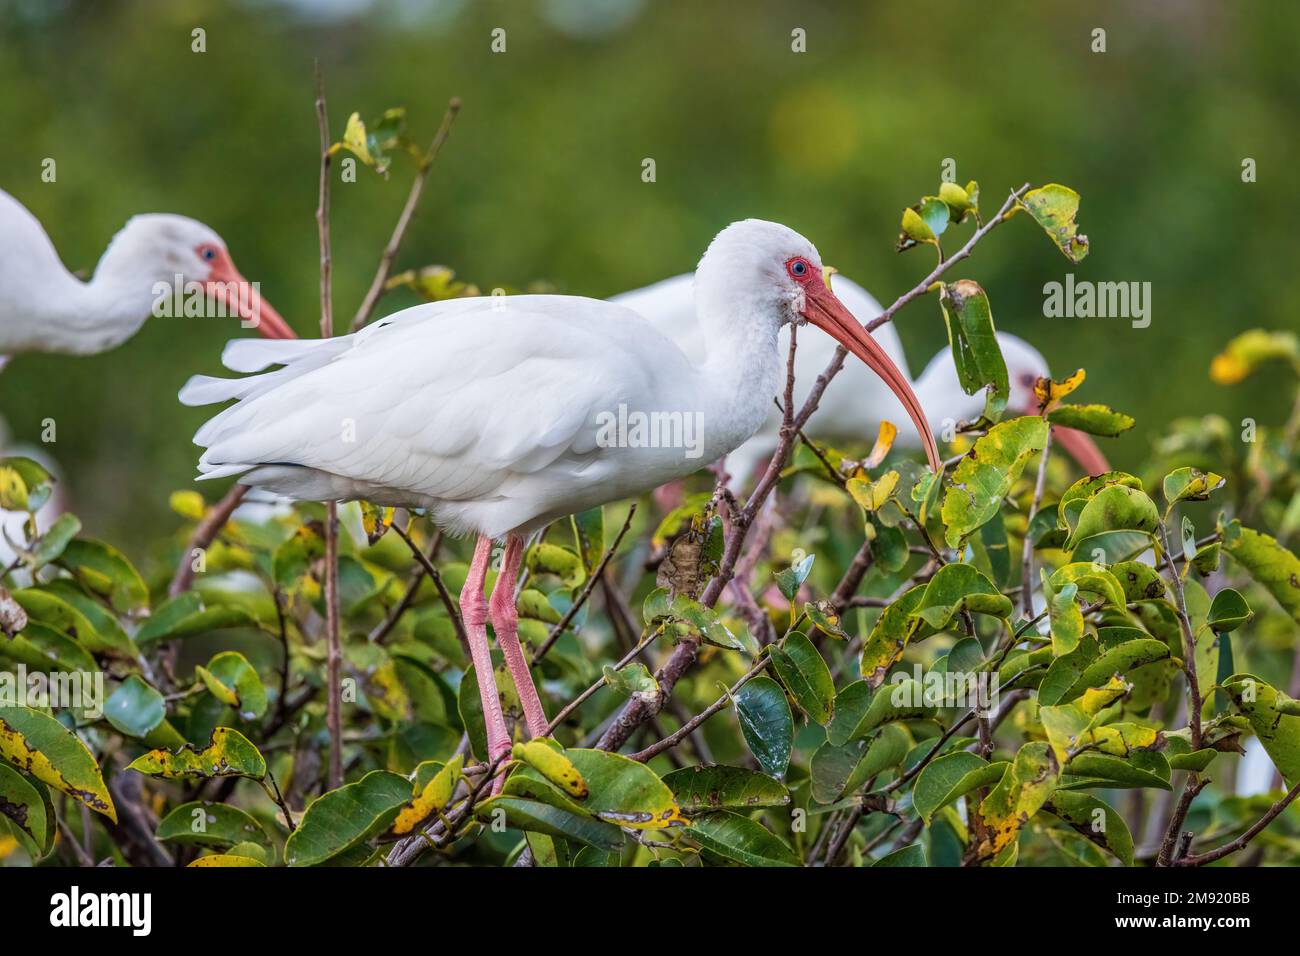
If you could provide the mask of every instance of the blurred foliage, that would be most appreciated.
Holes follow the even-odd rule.
[[[990,5],[967,30],[934,29],[954,11],[948,0],[807,6],[697,2],[685,18],[669,3],[551,0],[534,4],[408,0],[0,0],[0,116],[13,134],[0,157],[0,183],[45,223],[69,269],[91,270],[113,233],[135,212],[168,211],[196,216],[226,237],[236,262],[302,334],[317,327],[313,58],[321,58],[337,137],[354,111],[367,118],[404,104],[410,138],[426,143],[452,94],[465,104],[398,262],[398,271],[443,263],[478,288],[524,288],[541,279],[562,292],[606,296],[689,270],[722,224],[749,215],[785,222],[814,239],[827,258],[887,302],[915,281],[920,260],[889,253],[900,199],[930,189],[945,157],[962,183],[980,169],[984,206],[996,206],[1015,183],[988,178],[1002,169],[1038,182],[1057,176],[1084,194],[1093,253],[1077,267],[1026,234],[988,250],[980,280],[999,305],[999,326],[1033,341],[1060,375],[1085,365],[1097,390],[1144,423],[1107,449],[1120,467],[1140,461],[1159,424],[1179,414],[1279,422],[1277,367],[1235,389],[1178,387],[1197,381],[1222,337],[1254,326],[1295,327],[1274,269],[1300,254],[1291,216],[1297,185],[1284,166],[1295,153],[1293,44],[1300,8],[1204,2],[1046,6],[1026,1]],[[16,439],[38,442],[43,418],[55,418],[66,490],[89,528],[140,557],[166,518],[135,503],[184,486],[194,472],[189,436],[205,413],[178,407],[174,393],[192,371],[214,372],[228,326],[153,322],[121,349],[89,359],[25,355],[0,376],[0,408]],[[407,190],[400,155],[388,180],[368,176],[334,189],[336,311],[346,317],[360,300]],[[1073,270],[1079,279],[1152,281],[1155,319],[1147,330],[1116,320],[1043,319],[1041,286]],[[916,371],[945,341],[938,305],[898,324]],[[42,158],[58,160],[58,183],[39,181]],[[490,52],[490,30],[507,28],[507,53]],[[1241,182],[1242,158],[1257,160],[1259,183]],[[1091,30],[1107,29],[1107,53],[1091,53]],[[807,53],[790,52],[793,27],[807,30]],[[190,52],[193,28],[206,30],[206,53]],[[386,299],[386,310],[419,301],[413,291]],[[641,182],[643,158],[656,159],[656,183]],[[1160,376],[1131,374],[1158,355]]]

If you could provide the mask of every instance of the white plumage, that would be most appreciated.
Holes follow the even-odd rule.
[[[0,355],[32,351],[86,355],[113,348],[134,335],[154,311],[160,287],[189,282],[200,283],[208,295],[226,302],[230,313],[257,323],[262,334],[279,338],[293,335],[278,314],[256,294],[235,268],[222,239],[206,225],[180,215],[156,214],[134,216],[113,238],[87,283],[67,271],[39,221],[16,199],[0,189]]]
[[[825,390],[809,426],[810,435],[827,441],[871,443],[882,419],[901,425],[909,415],[896,393],[862,363],[847,361]],[[693,274],[684,274],[610,298],[642,315],[693,358],[700,354],[700,342],[694,331]],[[930,433],[937,437],[954,423],[976,420],[984,406],[983,392],[968,396],[959,384],[951,349],[940,349],[913,382],[913,389],[928,417]],[[1008,412],[1015,415],[1036,414],[1038,405],[1032,388],[1037,379],[1050,375],[1047,361],[1031,344],[1011,333],[995,333],[1007,366],[1009,385]],[[755,436],[727,457],[727,469],[735,482],[743,483],[776,447],[782,417],[775,405],[770,405],[767,417]],[[831,360],[838,344],[828,336],[801,334],[796,352],[795,408],[801,407],[818,377]],[[864,325],[884,311],[876,299],[862,286],[843,275],[833,277],[833,291],[859,322]],[[900,370],[911,379],[902,344],[892,322],[873,330],[872,337]],[[1100,453],[1089,456],[1086,443],[1075,434],[1066,439],[1081,453],[1084,470],[1108,470]],[[919,450],[922,440],[915,430],[901,427],[894,447]],[[784,354],[789,346],[789,328],[782,327],[779,338],[780,351]]]
[[[521,699],[530,735],[545,734],[548,723],[519,642],[513,592],[525,536],[556,518],[642,492],[692,472],[743,444],[763,423],[780,384],[783,360],[777,337],[783,324],[804,320],[834,336],[890,383],[925,436],[927,457],[937,468],[938,455],[921,409],[897,368],[824,283],[819,255],[809,241],[783,226],[751,219],[725,228],[706,251],[694,278],[694,335],[700,343],[694,360],[643,317],[621,305],[576,297],[538,296],[455,300],[408,309],[353,335],[318,342],[233,343],[223,358],[236,371],[272,370],[238,381],[196,376],[181,392],[187,404],[236,400],[199,429],[194,441],[205,448],[199,467],[205,477],[239,475],[241,481],[292,497],[319,500],[367,499],[376,503],[424,507],[443,528],[480,535],[460,599],[487,725],[489,757],[502,757],[510,747],[485,636],[489,616]],[[635,418],[699,423],[698,442],[633,441],[629,430],[610,441],[609,420]],[[506,548],[490,603],[483,595],[492,539],[505,536]]]

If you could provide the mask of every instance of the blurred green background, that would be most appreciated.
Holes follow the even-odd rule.
[[[1299,4],[970,2],[905,0],[851,4],[541,0],[537,3],[368,0],[0,0],[0,183],[43,221],[69,269],[91,271],[112,234],[135,212],[170,211],[199,218],[225,236],[237,264],[303,335],[318,328],[313,58],[323,64],[335,138],[353,109],[367,118],[404,104],[415,140],[428,141],[451,94],[465,103],[398,261],[398,269],[442,262],[482,288],[547,281],[560,291],[601,297],[691,269],[710,238],[727,222],[752,215],[782,221],[811,237],[827,259],[888,303],[931,268],[929,251],[892,252],[901,208],[936,190],[944,157],[956,159],[958,181],[979,180],[987,213],[1019,182],[1062,181],[1082,193],[1081,228],[1092,240],[1091,256],[1073,267],[1026,217],[996,232],[952,276],[977,278],[989,292],[998,326],[1032,340],[1060,374],[1084,365],[1090,375],[1079,400],[1108,402],[1140,419],[1136,430],[1105,446],[1117,466],[1138,467],[1152,437],[1175,415],[1213,412],[1277,423],[1287,414],[1278,368],[1231,389],[1209,383],[1208,361],[1228,338],[1245,328],[1298,326],[1287,273],[1300,256],[1295,219],[1298,85]],[[22,355],[0,377],[0,410],[15,440],[38,442],[43,418],[57,421],[57,456],[74,506],[91,531],[138,553],[179,522],[165,507],[167,492],[192,486],[196,451],[188,440],[208,411],[179,407],[174,395],[191,372],[215,372],[229,323],[154,321],[124,347],[92,359]],[[354,313],[407,191],[412,165],[399,156],[387,181],[361,169],[357,184],[334,184],[335,303],[342,323]],[[1042,286],[1071,270],[1079,280],[1152,282],[1152,325],[1141,331],[1118,319],[1044,319]],[[914,372],[946,341],[935,300],[906,309],[898,323]],[[1259,182],[1241,182],[1242,158],[1257,160]],[[43,158],[57,159],[57,183],[40,182]],[[807,53],[791,53],[792,28],[807,30]],[[1090,52],[1094,27],[1107,30],[1107,53]],[[491,53],[490,32],[507,30],[507,53]],[[657,183],[641,182],[644,157],[656,159]],[[206,53],[190,52],[193,28],[206,30]],[[414,301],[396,294],[380,306],[389,312]]]

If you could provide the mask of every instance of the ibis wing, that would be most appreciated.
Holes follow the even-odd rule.
[[[236,474],[263,466],[299,467],[390,491],[397,499],[454,501],[490,497],[513,478],[543,469],[563,455],[585,455],[596,448],[596,416],[653,389],[659,364],[644,360],[644,349],[667,349],[666,364],[685,363],[685,357],[639,318],[612,304],[568,297],[528,296],[500,300],[466,299],[408,310],[353,336],[280,350],[270,358],[285,367],[242,380],[194,380],[181,395],[193,403],[231,398],[239,400],[204,425],[194,440],[207,448],[199,468],[210,476]],[[236,355],[230,364],[256,365],[256,357]]]

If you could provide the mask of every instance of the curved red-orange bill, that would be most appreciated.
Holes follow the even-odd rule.
[[[930,466],[936,472],[942,471],[942,461],[929,426],[928,419],[907,378],[852,314],[824,284],[808,283],[804,316],[814,325],[833,337],[846,349],[862,361],[888,385],[906,409],[922,440]]]

